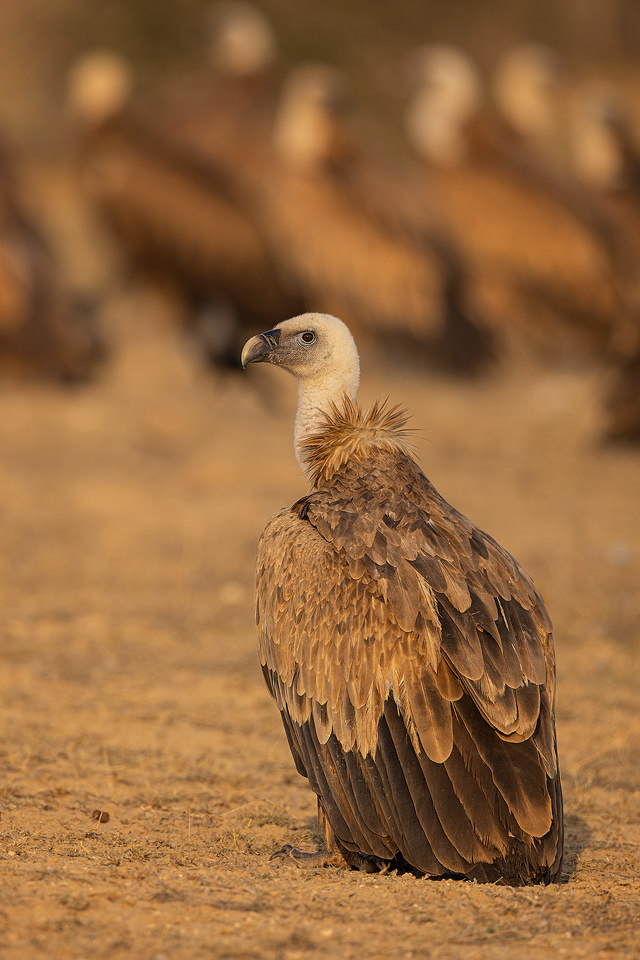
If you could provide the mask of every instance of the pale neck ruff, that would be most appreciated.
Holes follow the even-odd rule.
[[[323,376],[316,379],[298,380],[298,406],[294,430],[294,445],[296,458],[306,476],[311,479],[304,460],[302,443],[306,438],[315,434],[320,430],[333,403],[339,403],[345,394],[354,401],[359,383],[359,366],[356,360],[356,366],[348,372],[337,370],[332,377]]]

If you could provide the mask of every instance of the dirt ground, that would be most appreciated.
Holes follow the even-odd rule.
[[[120,297],[108,315],[115,354],[98,383],[71,392],[34,384],[0,385],[0,700],[1,840],[0,955],[6,960],[37,958],[133,957],[152,960],[210,957],[259,958],[337,957],[532,958],[636,955],[640,904],[639,708],[640,456],[598,444],[600,373],[587,371],[506,370],[482,384],[458,384],[418,371],[383,369],[364,357],[362,400],[385,394],[411,407],[421,462],[442,493],[517,555],[540,587],[554,619],[558,661],[558,727],[567,832],[565,865],[560,885],[523,889],[363,875],[331,867],[306,871],[267,860],[282,841],[313,845],[315,799],[293,767],[275,704],[268,697],[257,662],[252,598],[255,543],[267,515],[304,493],[305,484],[291,451],[294,383],[270,368],[222,378],[204,372],[183,339],[148,298]]]
[[[282,842],[314,846],[315,798],[294,769],[277,710],[266,691],[257,661],[253,607],[254,546],[267,516],[306,491],[291,447],[295,385],[273,370],[254,369],[236,377],[207,374],[157,301],[133,294],[112,301],[105,319],[114,354],[97,383],[73,390],[0,380],[0,957],[4,960],[267,958],[418,958],[483,960],[637,956],[640,924],[640,454],[599,445],[603,376],[600,370],[505,369],[488,381],[462,385],[416,370],[383,367],[364,356],[362,400],[388,396],[411,407],[421,463],[442,493],[514,553],[535,579],[554,619],[558,665],[558,730],[568,838],[561,884],[523,889],[364,875],[334,868],[305,871],[267,859]],[[70,0],[28,0],[0,5],[0,80],[2,116],[24,144],[62,141],[63,125],[49,108],[65,84],[51,72],[57,43],[72,52],[67,19],[46,19],[48,9],[100,11],[92,42],[109,26],[113,4],[86,5]],[[85,243],[62,237],[74,254],[66,274],[81,281],[102,269],[76,255]],[[311,51],[315,27],[301,32]],[[288,12],[298,5],[274,2],[268,5]],[[355,33],[363,62],[371,54]],[[155,22],[157,4],[141,4]],[[73,232],[73,219],[57,225]]]

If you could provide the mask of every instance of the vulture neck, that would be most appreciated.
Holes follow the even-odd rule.
[[[305,459],[303,444],[307,438],[316,434],[321,430],[333,405],[340,403],[345,395],[354,401],[359,383],[359,363],[357,353],[335,363],[332,358],[330,373],[326,369],[315,375],[298,379],[298,405],[294,433],[294,444],[296,457],[304,473],[311,480],[312,474]]]

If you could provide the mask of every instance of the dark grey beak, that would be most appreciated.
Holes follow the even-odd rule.
[[[278,329],[273,329],[253,337],[246,342],[242,350],[241,357],[241,362],[244,369],[249,362],[255,362],[268,361],[272,353],[277,347],[280,339],[281,331]]]

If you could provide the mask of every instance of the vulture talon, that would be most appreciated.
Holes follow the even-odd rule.
[[[331,858],[329,854],[325,851],[307,852],[299,850],[288,843],[286,843],[269,857],[269,862],[279,859],[292,861],[297,867],[308,866],[323,866],[330,862]]]

